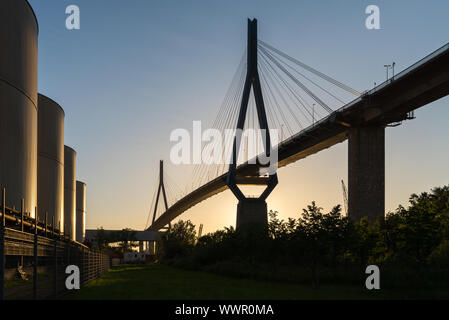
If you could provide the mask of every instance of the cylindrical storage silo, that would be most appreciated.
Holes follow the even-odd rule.
[[[86,184],[80,181],[76,181],[76,241],[83,243],[85,236],[85,228],[86,208]]]
[[[39,219],[43,220],[47,212],[48,224],[53,224],[57,227],[64,224],[63,214],[64,180],[64,111],[56,102],[43,95],[39,94],[38,99],[38,196]]]
[[[76,232],[75,228],[76,226],[76,162],[76,152],[71,148],[67,146],[64,146],[64,228],[64,234],[70,238],[71,240],[75,240]]]
[[[25,201],[25,211],[34,215],[34,208],[37,202],[37,70],[38,26],[34,13],[26,0],[0,0],[0,7],[0,188],[6,187],[6,205],[20,210],[22,197]]]

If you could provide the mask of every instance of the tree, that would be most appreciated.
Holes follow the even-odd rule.
[[[447,231],[445,226],[449,215],[449,190],[447,186],[442,188],[436,188],[432,189],[431,193],[424,192],[419,195],[415,194],[411,195],[409,200],[410,206],[407,208],[400,206],[395,213],[401,217],[402,221],[400,225],[401,235],[401,239],[398,248],[402,254],[408,257],[412,263],[419,267],[425,264],[430,253],[435,250],[446,236]]]
[[[176,223],[161,237],[160,244],[160,249],[158,250],[158,254],[160,259],[168,259],[185,254],[191,250],[195,244],[196,236],[195,225],[189,220],[185,221],[181,220]]]
[[[355,225],[355,236],[354,240],[353,249],[355,253],[359,260],[361,266],[364,267],[372,256],[373,251],[378,241],[378,233],[376,233],[376,229],[371,225],[367,217],[362,217]]]
[[[318,287],[318,273],[317,275],[319,261],[323,256],[326,251],[328,240],[327,242],[325,231],[323,227],[323,219],[324,219],[321,207],[316,206],[315,200],[311,204],[307,206],[307,209],[303,209],[302,217],[299,220],[298,228],[296,229],[297,237],[301,242],[302,246],[302,250],[306,258],[310,263],[312,274],[313,285]]]
[[[105,248],[108,244],[107,238],[103,227],[99,227],[98,229],[97,227],[97,232],[95,237],[95,241],[97,245],[100,250]]]
[[[350,218],[341,216],[341,205],[334,206],[329,213],[322,216],[322,224],[323,232],[326,236],[325,242],[327,242],[327,250],[332,266],[336,267],[338,257],[343,256],[348,251],[349,251],[353,243],[354,237],[354,228]]]
[[[136,232],[131,229],[127,228],[125,228],[118,232],[115,236],[116,236],[118,241],[113,241],[115,242],[119,242],[119,247],[121,252],[124,253],[128,251],[133,251],[133,249],[139,245],[136,239]]]
[[[268,233],[270,238],[273,239],[279,239],[285,237],[285,236],[287,232],[287,225],[284,221],[279,219],[278,216],[278,212],[276,211],[270,210],[268,213],[269,220],[268,227]]]

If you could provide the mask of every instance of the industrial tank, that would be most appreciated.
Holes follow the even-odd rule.
[[[37,62],[38,40],[38,25],[33,11],[26,0],[0,0],[0,7],[0,156],[0,187],[6,187],[6,205],[17,209],[21,208],[21,198],[25,200],[24,210],[34,216],[34,209],[37,203],[37,110],[38,106],[37,97]]]
[[[42,221],[48,213],[48,223],[53,225],[53,220],[56,227],[63,226],[64,222],[63,216],[64,180],[64,112],[60,105],[51,99],[39,93],[38,98],[38,189],[37,187],[38,199],[39,217]]]
[[[76,241],[83,243],[85,236],[85,231],[86,199],[86,184],[80,181],[76,181]]]
[[[70,238],[71,240],[75,240],[76,232],[75,228],[76,226],[76,162],[76,152],[71,148],[67,146],[64,146],[64,234]]]

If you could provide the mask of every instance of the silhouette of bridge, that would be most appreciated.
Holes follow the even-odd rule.
[[[372,89],[361,93],[292,57],[261,40],[257,40],[257,31],[251,31],[251,26],[257,23],[255,19],[249,21],[247,62],[244,55],[212,127],[219,130],[234,129],[244,122],[243,128],[262,128],[260,114],[260,99],[265,102],[267,126],[281,130],[281,142],[269,149],[278,153],[278,168],[283,167],[348,139],[348,216],[356,220],[366,215],[372,222],[385,211],[385,127],[399,125],[402,121],[414,118],[413,111],[449,94],[449,44],[445,45],[398,74]],[[154,196],[145,229],[157,231],[169,225],[171,221],[193,206],[229,188],[230,168],[225,164],[199,165],[193,171],[192,184],[183,192],[169,176],[161,170],[159,186]],[[266,184],[266,180],[257,179],[259,167],[251,165],[258,154],[249,151],[249,146],[242,145],[232,153],[236,160],[235,176],[237,184]],[[253,64],[256,60],[254,74],[261,75],[259,98],[257,88],[253,86],[253,97],[245,102],[247,76],[252,77],[248,64]],[[164,201],[164,207],[160,203],[161,190]],[[242,112],[248,117],[242,119]],[[231,140],[224,143],[236,142]]]

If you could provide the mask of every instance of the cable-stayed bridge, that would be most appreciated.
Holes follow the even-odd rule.
[[[449,94],[449,43],[442,47],[393,77],[372,89],[361,93],[298,60],[265,42],[257,39],[257,20],[249,20],[248,48],[239,65],[212,127],[223,133],[227,130],[239,128],[244,129],[278,129],[278,144],[271,136],[272,147],[267,149],[278,153],[278,167],[282,167],[348,139],[348,215],[356,220],[366,215],[372,222],[377,216],[385,214],[385,127],[399,125],[402,121],[414,118],[413,111]],[[238,143],[236,148],[234,135],[222,143],[234,147],[232,154],[236,164],[234,172],[228,162],[195,166],[190,184],[182,191],[166,173],[161,171],[159,186],[154,195],[145,229],[158,230],[169,225],[171,221],[196,204],[231,187],[238,198],[238,191],[233,190],[232,185],[242,184],[260,185],[268,182],[259,175],[259,166],[252,165],[253,161],[266,147],[262,139],[253,146]]]

